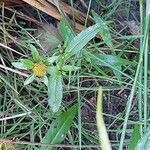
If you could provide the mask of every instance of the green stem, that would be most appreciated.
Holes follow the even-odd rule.
[[[143,45],[140,55],[139,61],[136,72],[134,81],[131,91],[131,95],[130,93],[129,99],[127,103],[125,118],[123,126],[123,130],[121,136],[119,148],[119,150],[123,150],[123,145],[126,131],[127,125],[128,120],[131,108],[132,102],[134,95],[135,89],[136,91],[136,86],[140,71],[142,62],[143,62],[143,57],[144,51],[146,47],[147,43],[147,40],[149,28],[149,16],[147,21],[146,19],[145,29],[143,42],[142,46]],[[146,105],[147,107],[147,104]]]
[[[138,107],[139,117],[139,121],[143,122],[142,121],[142,105],[143,91],[142,93],[143,89],[140,85],[138,88]],[[144,11],[143,6],[143,0],[139,0],[140,12],[140,35],[143,35],[143,24],[144,26],[143,17],[144,19],[143,15],[144,17],[143,9]],[[142,83],[143,79],[143,64],[142,62],[140,69],[141,70],[139,74],[139,84],[142,84],[143,82]],[[142,52],[142,48],[143,38],[142,36],[140,39],[140,53]],[[142,137],[143,133],[143,127],[141,123],[140,125],[140,134]]]

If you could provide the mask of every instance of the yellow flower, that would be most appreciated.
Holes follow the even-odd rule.
[[[1,141],[0,144],[0,148],[3,150],[15,150],[15,145],[14,147],[13,143],[9,142],[10,141],[4,142]]]
[[[34,75],[38,77],[43,77],[47,72],[47,66],[41,61],[39,62],[34,64],[33,68],[32,69]]]

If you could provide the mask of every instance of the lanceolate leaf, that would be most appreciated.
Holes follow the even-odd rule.
[[[74,54],[76,54],[81,51],[84,46],[93,38],[94,38],[96,34],[100,31],[101,25],[102,24],[98,23],[90,27],[88,27],[88,28],[84,30],[75,37],[74,37],[67,47],[65,51],[67,53],[69,53],[69,57],[70,56]]]
[[[62,19],[60,22],[59,30],[62,37],[64,41],[64,47],[67,47],[70,42],[75,36],[75,34],[69,23],[66,21],[68,20]]]
[[[123,59],[117,56],[113,55],[99,54],[100,53],[94,55],[105,62],[105,64],[96,59],[95,57],[90,56],[91,60],[91,63],[102,66],[112,66],[117,69],[112,71],[114,72],[114,73],[119,81],[121,81],[121,78],[122,76],[120,72],[116,71],[117,70],[121,71],[122,70],[122,66],[124,65],[128,65],[133,63],[125,59]],[[107,62],[108,65],[106,65]]]
[[[28,46],[30,46],[32,53],[32,57],[35,62],[41,61],[39,60],[41,59],[39,53],[35,47],[31,44]]]
[[[17,68],[19,69],[26,70],[27,70],[27,66],[26,68],[22,62],[12,62],[12,65]]]
[[[55,72],[57,73],[53,73],[49,78],[48,91],[48,103],[53,112],[57,112],[59,109],[61,105],[62,99],[62,89],[63,91],[62,86],[62,77],[60,73],[59,72]]]
[[[76,104],[71,107],[65,112],[64,112],[55,119],[57,120],[55,120],[51,123],[50,128],[47,132],[47,133],[43,139],[42,143],[55,144],[59,144],[64,140],[66,133],[68,133],[69,130],[72,124],[74,118],[77,112],[77,104]],[[50,148],[42,147],[41,150],[54,150],[57,148],[52,148],[52,147]]]
[[[32,75],[30,76],[24,81],[24,85],[27,85],[31,83],[35,78],[35,77],[36,76]]]
[[[89,60],[90,58],[91,63],[103,66],[107,66],[107,64],[112,66],[116,66],[129,65],[134,63],[125,59],[123,59],[117,56],[104,54],[96,54],[93,58],[92,56],[94,55],[89,55],[90,53],[86,51],[84,51],[84,54],[86,58],[87,56]],[[105,63],[105,64],[100,61],[99,60],[99,59],[104,61]]]
[[[120,81],[121,75],[119,74],[124,74],[121,71],[121,66],[125,65],[129,65],[133,64],[133,62],[123,59],[117,56],[102,54],[97,54],[93,55],[92,53],[85,51],[84,50],[84,55],[87,61],[88,61],[92,64],[94,65],[105,66],[110,67],[115,73],[116,76],[117,74],[117,77]],[[117,72],[119,73],[116,74],[116,72]]]
[[[100,23],[101,25],[99,31],[99,33],[107,46],[112,47],[113,46],[111,36],[109,29],[107,25],[100,17],[100,16],[93,11],[92,14],[93,12],[93,16],[96,23]]]
[[[32,69],[34,64],[31,60],[27,59],[20,59],[20,60],[24,67],[26,67],[28,69]]]

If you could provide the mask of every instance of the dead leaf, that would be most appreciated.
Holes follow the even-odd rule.
[[[35,34],[36,38],[45,51],[46,52],[55,48],[59,46],[58,45],[62,43],[62,40],[59,34],[58,29],[51,24],[44,24],[41,29],[40,27],[36,32]]]
[[[135,35],[139,35],[140,33],[140,28],[133,19],[132,21],[124,21],[124,22],[128,27],[130,30],[131,34]]]

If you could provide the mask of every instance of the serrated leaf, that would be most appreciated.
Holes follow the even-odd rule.
[[[59,109],[61,105],[62,99],[62,89],[63,91],[62,86],[62,78],[61,74],[57,71],[55,73],[54,71],[50,77],[49,77],[48,92],[48,103],[53,112],[57,112]]]
[[[147,131],[143,136],[138,142],[136,146],[135,150],[149,150],[150,148],[150,130],[149,127]]]
[[[77,104],[76,104],[71,107],[65,112],[64,112],[57,117],[56,120],[55,120],[51,123],[50,128],[47,132],[47,133],[43,139],[42,141],[43,143],[52,144],[58,144],[62,142],[64,140],[65,136],[68,132],[72,124],[74,118],[77,112]],[[43,147],[39,150],[53,150],[57,148],[51,148],[53,147],[49,148]]]
[[[35,77],[36,76],[32,75],[30,76],[24,81],[24,85],[27,85],[31,83],[35,78]]]
[[[135,150],[136,144],[137,146],[138,140],[139,140],[141,136],[140,135],[140,125],[138,124],[137,123],[134,127],[132,135],[130,141],[129,148],[127,149],[131,150]]]
[[[75,71],[80,69],[80,67],[73,66],[69,65],[64,65],[62,68],[63,71]]]
[[[24,70],[27,70],[27,66],[26,68],[22,62],[12,62],[12,65],[16,68]]]
[[[32,69],[34,64],[31,60],[27,59],[20,59],[20,60],[24,67],[26,67],[28,69]]]
[[[68,20],[63,19],[60,21],[59,30],[59,31],[64,41],[64,47],[67,47],[68,45],[75,36],[75,33],[68,22],[66,21]]]
[[[101,27],[101,25],[102,24],[98,23],[94,25],[90,27],[89,27],[81,32],[75,37],[73,38],[67,47],[65,51],[67,54],[68,52],[70,57],[71,56],[80,52],[85,45],[93,38],[94,38],[99,31]]]
[[[101,36],[106,45],[110,47],[113,47],[111,35],[108,27],[106,23],[102,20],[100,16],[93,11],[92,12],[93,16],[96,23],[100,23],[101,25],[99,29],[99,33]]]
[[[29,45],[32,52],[32,57],[35,62],[37,62],[41,60],[39,53],[36,48],[37,47],[35,47],[31,44]]]

